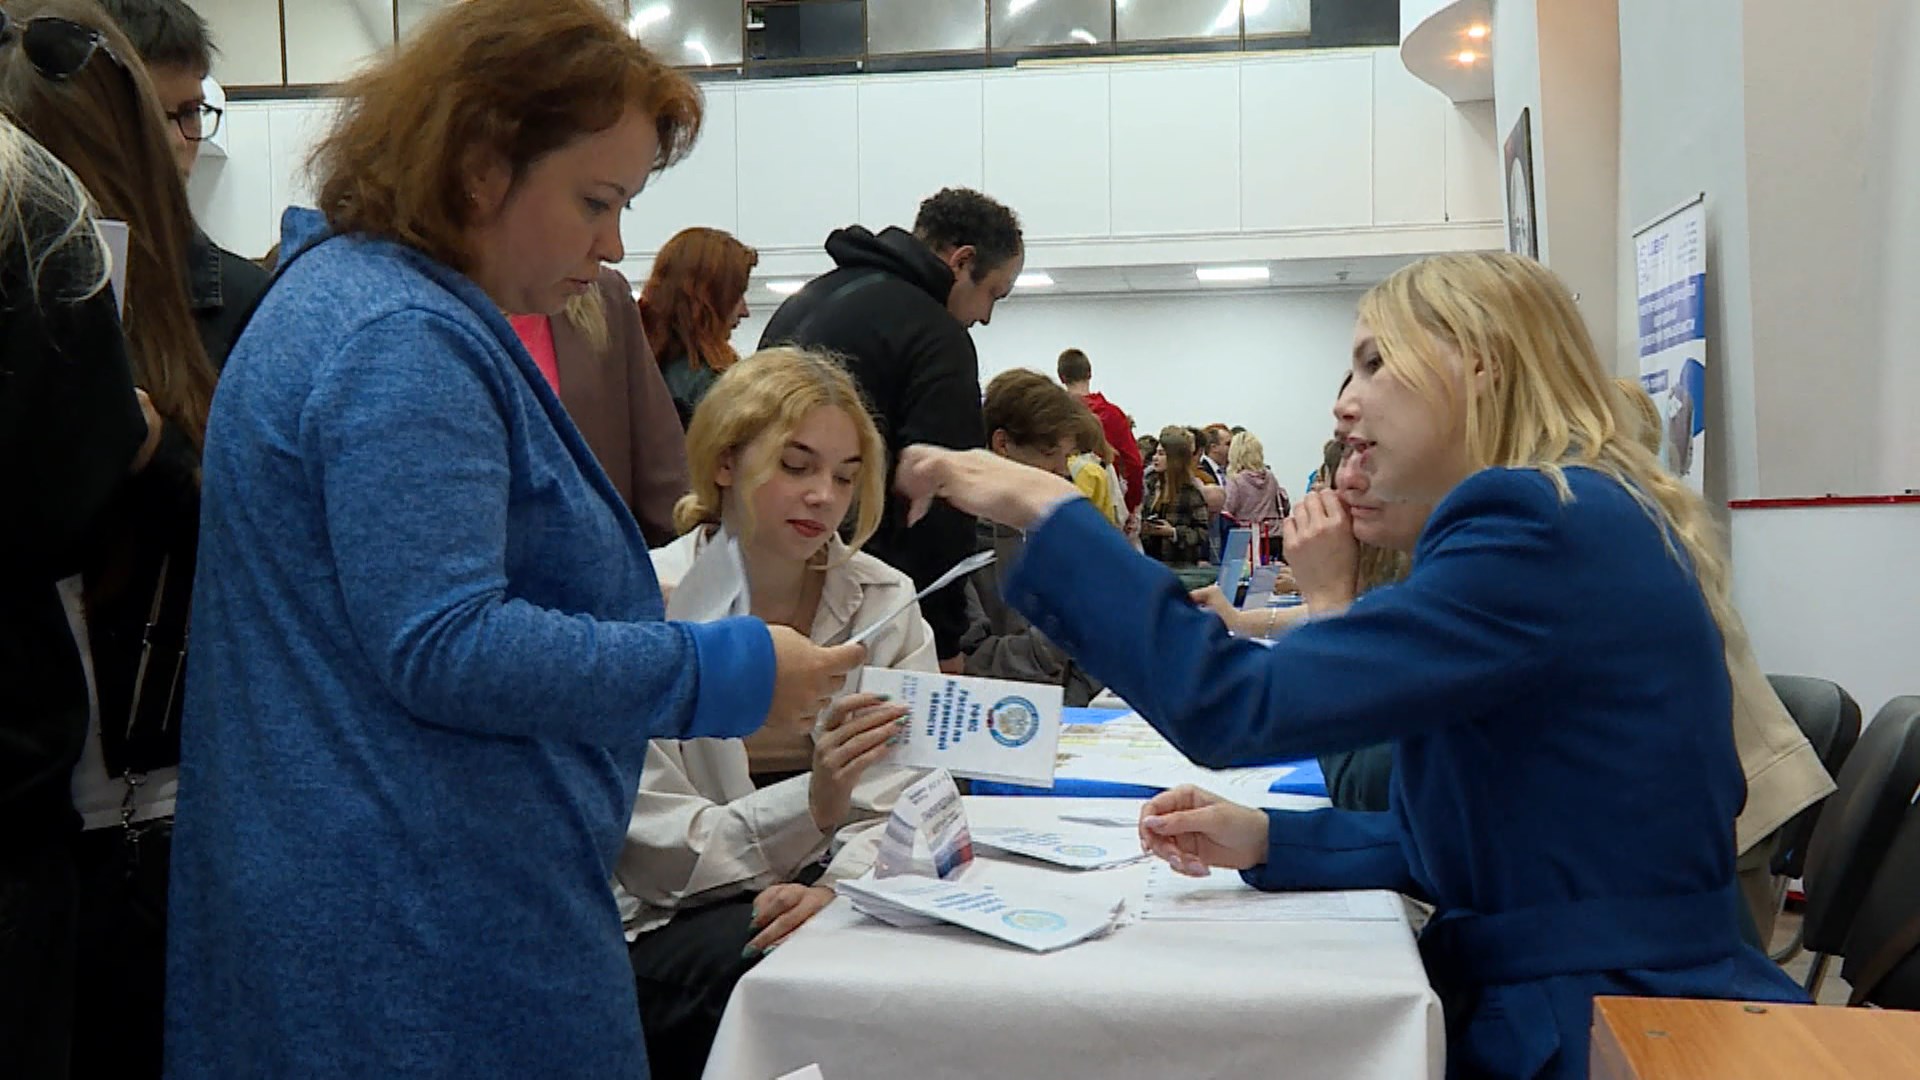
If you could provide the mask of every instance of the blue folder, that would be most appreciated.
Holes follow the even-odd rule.
[[[970,789],[976,795],[1128,798],[1151,798],[1163,789],[1115,782],[1060,778],[1051,789],[995,781],[973,780]],[[1294,770],[1270,785],[1270,792],[1321,797],[1328,795],[1323,772],[1315,758],[1296,761],[1278,761],[1261,764],[1290,765]],[[1063,724],[1100,724],[1129,715],[1125,710],[1068,708],[1063,711]]]

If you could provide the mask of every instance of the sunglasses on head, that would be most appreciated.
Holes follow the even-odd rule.
[[[70,79],[82,71],[96,53],[104,53],[118,65],[125,66],[107,44],[105,34],[97,29],[60,17],[41,15],[16,24],[4,11],[0,9],[0,48],[17,39],[27,59],[42,76],[54,81]]]

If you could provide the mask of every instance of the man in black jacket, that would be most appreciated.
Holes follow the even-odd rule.
[[[171,150],[186,184],[197,159],[201,141],[216,134],[224,112],[208,105],[202,87],[209,73],[214,49],[206,21],[182,0],[100,0],[102,6],[128,37],[146,65],[166,120]],[[216,370],[222,369],[243,321],[266,288],[270,276],[256,264],[218,246],[196,225],[189,256],[190,299],[204,348]]]
[[[995,304],[1009,294],[1024,265],[1024,242],[1014,212],[979,192],[946,188],[921,203],[912,233],[893,226],[876,235],[857,225],[830,234],[825,248],[838,266],[786,301],[771,319],[759,345],[791,344],[833,351],[846,359],[887,442],[889,479],[903,447],[920,442],[961,449],[983,446],[978,360],[968,328],[989,323]],[[909,575],[922,589],[976,548],[974,519],[941,504],[910,530],[905,525],[905,506],[891,501],[880,529],[866,548]],[[924,600],[921,609],[933,630],[943,671],[961,671],[960,639],[967,629],[964,590],[951,587]]]

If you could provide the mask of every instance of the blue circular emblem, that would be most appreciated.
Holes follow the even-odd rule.
[[[1017,930],[1039,933],[1050,932],[1062,929],[1067,925],[1067,920],[1062,916],[1053,912],[1034,909],[1021,909],[1008,912],[1002,917],[1005,924]]]
[[[988,728],[993,738],[1002,745],[1011,748],[1017,748],[1030,742],[1037,733],[1040,725],[1037,708],[1029,701],[1019,696],[1009,696],[995,703],[987,714]]]

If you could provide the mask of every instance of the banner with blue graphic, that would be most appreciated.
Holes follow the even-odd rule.
[[[1641,382],[1656,404],[1662,422],[1661,453],[1663,464],[1697,492],[1702,490],[1706,410],[1704,382],[1707,346],[1704,315],[1706,271],[1704,194],[1635,232],[1639,365]]]

